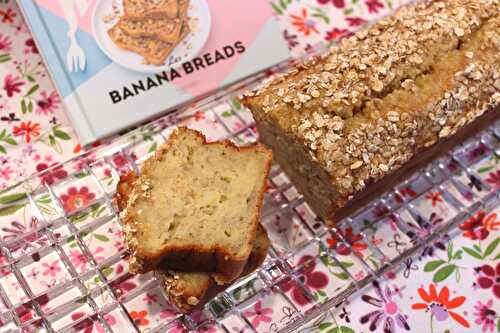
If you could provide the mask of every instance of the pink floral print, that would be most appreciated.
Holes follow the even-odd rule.
[[[243,312],[243,316],[244,315],[251,320],[252,325],[257,328],[261,323],[269,323],[272,321],[272,317],[269,315],[272,315],[273,311],[271,308],[264,308],[262,307],[262,303],[260,300],[254,304],[253,310],[247,310]]]
[[[480,326],[483,332],[494,332],[495,326],[495,322],[497,319],[497,312],[493,308],[494,301],[491,299],[484,304],[479,300],[474,307],[475,310],[474,315],[476,318],[475,323]]]
[[[13,97],[16,93],[20,93],[21,91],[21,87],[26,83],[24,82],[23,82],[19,76],[15,76],[11,74],[9,74],[5,76],[3,83],[3,88],[5,91],[7,95],[7,97]]]
[[[12,47],[12,41],[10,37],[6,35],[4,35],[0,33],[0,52],[10,52]]]
[[[43,262],[42,265],[45,269],[42,274],[45,276],[56,277],[59,272],[61,272],[61,268],[59,266],[60,261],[59,260],[55,260],[50,264],[46,262]]]
[[[60,100],[58,94],[54,91],[50,93],[49,93],[45,91],[41,92],[41,98],[37,101],[37,105],[36,114],[42,115],[47,115],[54,112],[59,106],[60,104]]]

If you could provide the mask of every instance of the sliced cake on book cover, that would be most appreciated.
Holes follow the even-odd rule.
[[[290,57],[288,48],[267,0],[239,1],[225,0],[17,0],[30,27],[56,86],[65,104],[69,116],[82,144],[86,144],[174,110],[177,106],[231,84],[286,60]]]

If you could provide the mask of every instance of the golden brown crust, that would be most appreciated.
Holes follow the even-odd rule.
[[[225,290],[230,285],[218,285],[212,277],[206,273],[180,273],[173,271],[159,271],[156,275],[162,285],[169,300],[173,304],[182,312],[187,313],[200,308],[219,293]],[[269,239],[263,227],[259,225],[257,235],[250,255],[243,271],[239,278],[249,275],[259,267],[265,259],[270,245]],[[195,280],[195,283],[191,282],[188,280]]]
[[[241,101],[253,112],[263,142],[273,148],[276,158],[317,212],[326,220],[335,220],[344,207],[356,204],[350,201],[361,198],[385,177],[390,177],[412,159],[432,146],[442,142],[487,112],[493,112],[493,117],[498,117],[498,112],[492,111],[500,101],[499,59],[500,49],[499,0],[450,0],[429,2],[400,10],[395,16],[384,20],[369,30],[360,33],[326,55],[293,69],[291,73],[244,97]]]
[[[124,230],[127,246],[131,253],[130,270],[136,273],[144,273],[157,267],[161,261],[171,269],[182,271],[198,271],[213,272],[214,279],[221,284],[232,282],[241,274],[251,251],[260,217],[260,210],[265,190],[267,176],[272,162],[272,153],[266,148],[259,144],[245,147],[238,147],[228,140],[221,142],[213,142],[209,143],[201,133],[182,127],[173,132],[167,142],[156,151],[154,155],[143,164],[141,178],[134,184],[126,209],[121,216],[125,226]],[[263,182],[259,187],[259,196],[254,218],[242,247],[241,257],[238,257],[218,246],[206,247],[201,243],[183,247],[179,246],[166,246],[155,252],[147,251],[138,244],[135,236],[137,231],[135,227],[139,218],[134,209],[135,203],[138,198],[147,198],[150,190],[150,185],[148,181],[148,174],[172,147],[177,144],[178,139],[185,131],[194,132],[204,145],[212,145],[221,144],[238,152],[243,152],[247,150],[258,150],[267,155]]]
[[[161,1],[141,0],[123,0],[123,6],[125,15],[129,17],[137,17],[141,18],[146,16],[153,17],[157,17],[166,16],[170,18],[173,18],[177,17],[179,8],[179,0],[165,0]]]
[[[179,42],[184,19],[163,19],[141,18],[136,18],[122,17],[118,23],[119,26],[124,32],[133,37],[151,37],[169,43],[177,44]]]
[[[162,65],[168,56],[174,49],[177,44],[168,43],[154,38],[146,37],[133,37],[126,34],[125,33],[120,26],[120,23],[118,23],[108,30],[108,34],[115,44],[120,48],[124,50],[134,52],[142,56],[147,63],[155,65]]]

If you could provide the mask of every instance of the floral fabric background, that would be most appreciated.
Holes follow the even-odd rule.
[[[67,179],[73,172],[79,172],[71,186],[55,188],[58,204],[47,194],[34,197],[39,213],[32,212],[29,204],[17,204],[0,209],[0,238],[8,247],[9,256],[0,255],[0,285],[2,297],[11,304],[0,303],[0,332],[12,323],[4,313],[8,307],[16,307],[16,314],[28,331],[42,330],[38,311],[44,311],[53,321],[54,330],[76,321],[75,330],[85,332],[130,331],[130,319],[142,332],[169,321],[167,332],[185,332],[184,323],[165,303],[160,290],[149,282],[150,276],[126,276],[127,262],[124,258],[107,263],[123,251],[121,228],[115,219],[98,225],[91,222],[112,214],[110,208],[98,200],[114,188],[112,172],[106,165],[96,165],[94,170],[103,186],[86,177],[83,165],[98,158],[91,153],[85,159],[42,175],[41,182],[52,185]],[[262,220],[272,239],[274,258],[284,258],[294,277],[278,281],[275,292],[263,285],[278,279],[272,259],[267,261],[266,277],[252,276],[243,284],[227,291],[227,296],[243,310],[238,316],[227,316],[217,325],[208,324],[197,329],[203,332],[223,332],[222,327],[231,332],[274,332],[294,319],[298,312],[304,312],[381,268],[423,238],[458,215],[458,207],[467,207],[496,193],[500,187],[499,126],[486,140],[487,144],[476,144],[456,153],[456,160],[441,160],[439,172],[401,187],[381,205],[359,217],[359,221],[339,230],[339,237],[327,231],[305,204],[298,205],[293,218],[280,213]],[[305,328],[303,332],[349,333],[374,332],[421,332],[444,333],[475,332],[500,332],[500,207],[490,207],[473,214],[456,228],[429,244],[395,271],[387,273],[379,280]],[[0,0],[0,189],[80,153],[81,149],[20,12],[14,0]],[[320,42],[331,42],[390,12],[407,0],[271,0],[271,5],[281,25],[290,49],[298,55]],[[182,122],[200,130],[215,139],[225,130],[238,131],[251,121],[249,115],[236,107],[233,111],[222,108],[209,113],[173,116],[168,121],[172,123]],[[68,287],[75,276],[92,293],[92,308],[109,309],[117,296],[122,301],[129,317],[119,308],[105,313],[97,320],[87,302],[66,316],[54,316],[58,307],[69,299],[81,297],[81,289]],[[157,138],[146,131],[139,134],[145,143],[137,157],[155,149]],[[67,223],[57,224],[47,231],[39,226],[41,222],[55,221],[63,214],[69,217]],[[116,170],[127,169],[127,159],[116,154],[110,162]],[[30,258],[17,272],[11,271],[11,262],[26,256]],[[280,202],[291,202],[298,197],[293,188],[284,192]],[[33,291],[33,295],[26,295],[18,281],[20,274]],[[271,179],[271,187],[278,187],[287,181],[284,176]],[[45,294],[61,286],[65,293],[50,297]],[[36,312],[27,300],[34,296],[41,308]],[[241,134],[242,141],[252,139],[252,129]],[[10,204],[13,197],[0,197],[0,204]],[[432,186],[445,176],[453,178],[438,186]],[[195,314],[190,320],[203,322],[202,314]],[[370,221],[383,220],[370,228]],[[58,243],[57,252],[49,245]],[[102,280],[112,281],[106,286]]]

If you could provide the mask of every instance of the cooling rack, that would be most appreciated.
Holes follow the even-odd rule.
[[[500,122],[437,159],[389,192],[340,223],[335,229],[328,229],[314,213],[277,165],[272,166],[261,221],[269,234],[272,246],[264,263],[255,273],[238,281],[199,311],[189,316],[179,314],[167,302],[159,284],[152,274],[134,276],[128,273],[127,255],[123,244],[121,222],[112,198],[119,176],[139,167],[168,136],[175,126],[183,125],[202,130],[210,140],[230,139],[243,146],[259,139],[250,113],[233,100],[219,100],[213,104],[189,109],[177,116],[167,116],[124,135],[108,146],[96,149],[35,175],[0,194],[0,308],[1,332],[91,332],[95,327],[98,332],[234,332],[243,330],[253,332],[317,332],[317,322],[347,299],[358,293],[376,279],[385,279],[387,273],[408,269],[413,258],[422,255],[428,245],[443,237],[453,237],[460,223],[480,210],[499,206],[499,189],[489,185],[482,170],[500,169]],[[266,322],[255,321],[259,310],[269,308],[275,309]],[[330,277],[327,281],[306,282],[311,275]],[[436,218],[436,208],[440,213],[441,218]]]

